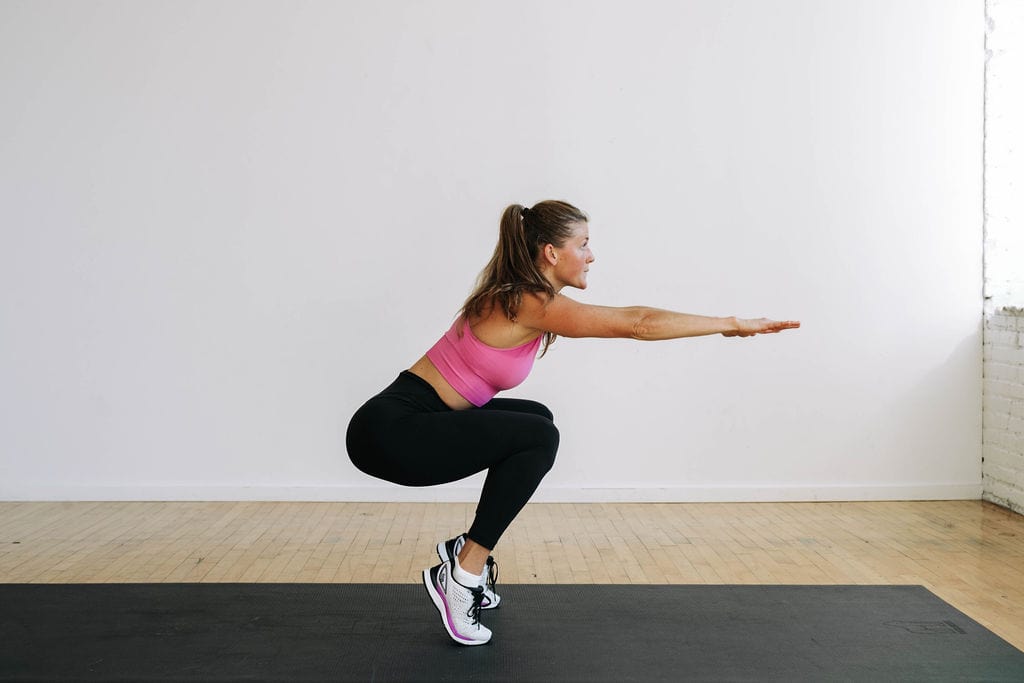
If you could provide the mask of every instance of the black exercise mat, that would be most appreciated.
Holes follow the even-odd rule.
[[[502,608],[484,613],[484,621],[496,634],[491,644],[469,648],[450,642],[422,585],[341,584],[0,584],[0,680],[246,681],[647,681],[718,680],[995,681],[1024,681],[1024,654],[920,586],[780,586],[498,585]]]

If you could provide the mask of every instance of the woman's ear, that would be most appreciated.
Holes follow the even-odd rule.
[[[545,245],[543,250],[545,261],[551,265],[556,265],[558,258],[556,248],[554,245],[549,243]]]

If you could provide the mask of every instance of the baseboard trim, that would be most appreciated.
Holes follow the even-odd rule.
[[[41,501],[272,501],[317,502],[477,502],[480,486],[447,486],[414,488],[387,485],[371,486],[113,486],[18,486],[0,485],[0,500],[10,502]],[[541,487],[532,498],[533,502],[563,503],[638,502],[815,502],[917,500],[978,500],[982,498],[982,484],[978,482],[962,484],[769,486],[756,485],[610,488]]]

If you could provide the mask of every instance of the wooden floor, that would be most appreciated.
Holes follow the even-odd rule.
[[[934,502],[735,504],[529,504],[495,549],[502,583],[804,584],[920,584],[1024,651],[1024,517],[981,501]],[[475,506],[465,504],[192,502],[84,503],[0,503],[0,583],[147,582],[418,582],[420,569],[436,562],[435,543],[468,529]]]

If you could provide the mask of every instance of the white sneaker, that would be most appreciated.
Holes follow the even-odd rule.
[[[489,642],[493,633],[480,623],[479,619],[484,590],[482,586],[466,586],[458,582],[452,574],[453,563],[443,561],[441,564],[423,571],[423,581],[428,593],[439,612],[446,630],[453,640],[464,645],[479,645]]]
[[[494,592],[497,579],[497,565],[492,556],[488,556],[484,586],[484,598],[481,609],[494,609],[500,606],[501,597]],[[437,544],[437,553],[442,562],[448,562],[454,565],[455,560],[465,543],[465,534]]]

